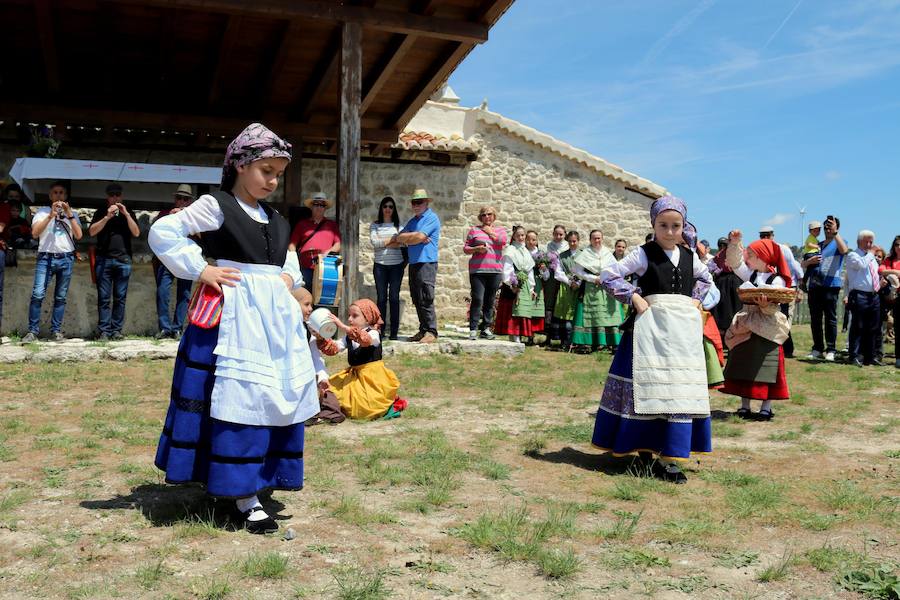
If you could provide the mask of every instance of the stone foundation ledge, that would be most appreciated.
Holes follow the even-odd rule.
[[[171,340],[131,339],[115,342],[98,342],[75,338],[60,342],[41,341],[25,345],[10,342],[10,338],[4,337],[0,346],[0,364],[7,364],[29,362],[37,363],[60,362],[82,362],[108,360],[123,361],[137,359],[174,359],[177,353],[178,342]],[[500,340],[481,340],[473,341],[451,335],[441,335],[437,342],[428,344],[400,341],[388,341],[384,347],[384,356],[446,354],[497,355],[513,357],[524,353],[524,345]]]

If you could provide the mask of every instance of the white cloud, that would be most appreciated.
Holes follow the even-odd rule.
[[[764,222],[765,225],[774,226],[782,225],[783,224],[794,219],[796,215],[792,213],[777,213],[771,217]]]

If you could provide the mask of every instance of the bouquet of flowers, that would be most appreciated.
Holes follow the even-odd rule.
[[[50,158],[56,156],[60,143],[55,134],[55,129],[44,125],[35,125],[30,128],[31,137],[28,149],[28,155],[33,157]]]
[[[517,288],[521,289],[527,285],[528,281],[528,273],[525,271],[516,271],[515,275],[516,279],[516,283],[515,284]]]
[[[537,267],[541,270],[547,269],[553,273],[559,266],[559,257],[557,253],[550,251],[546,252],[540,250],[534,258]]]

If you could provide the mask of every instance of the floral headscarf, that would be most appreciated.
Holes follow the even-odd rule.
[[[682,237],[692,251],[695,249],[697,236],[696,229],[687,219],[687,211],[686,204],[680,199],[671,195],[665,195],[654,201],[650,208],[651,225],[655,227],[655,222],[659,214],[668,210],[673,210],[682,215],[684,222]]]
[[[260,123],[252,123],[243,130],[227,147],[223,167],[222,188],[230,187],[227,183],[232,182],[238,166],[243,166],[260,159],[267,158],[285,158],[291,160],[291,145]]]

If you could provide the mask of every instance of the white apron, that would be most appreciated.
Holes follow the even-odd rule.
[[[223,308],[216,347],[213,352],[217,356],[214,385],[211,396],[211,416],[219,420],[248,425],[283,426],[302,422],[318,413],[319,405],[315,374],[300,307],[281,278],[282,267],[273,265],[245,264],[220,259],[217,266],[237,268],[241,273],[241,280],[233,287],[223,286]]]
[[[701,314],[690,297],[678,294],[654,294],[646,298],[650,308],[635,320],[633,336],[633,381],[635,413],[645,415],[684,414],[709,416],[710,411],[703,339],[703,328]]]

